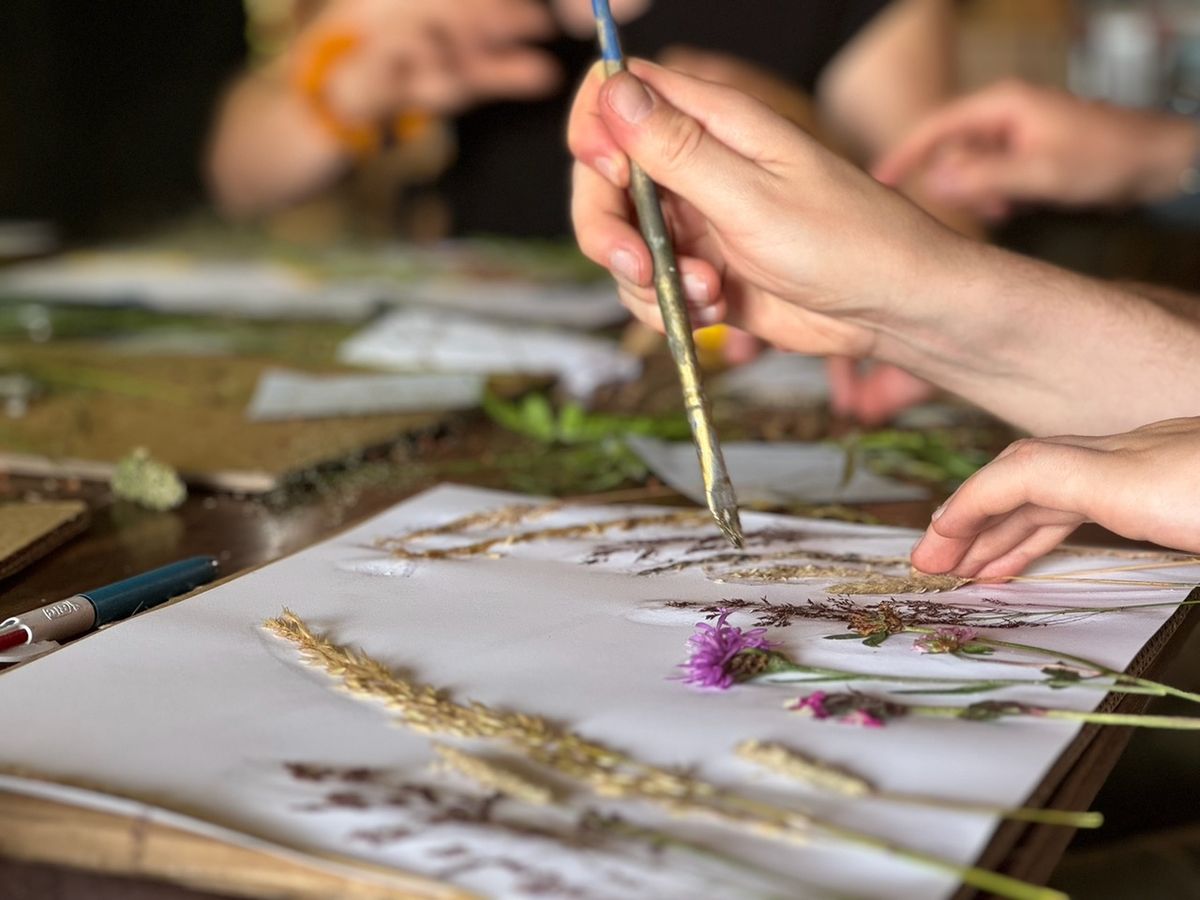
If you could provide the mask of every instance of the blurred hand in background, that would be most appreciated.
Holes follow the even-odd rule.
[[[1008,80],[953,103],[927,117],[912,133],[874,166],[875,177],[892,186],[916,179],[928,195],[993,221],[1007,217],[1019,204],[1043,204],[1073,207],[1123,205],[1152,202],[1174,196],[1200,151],[1200,129],[1188,119],[1080,99],[1066,92]]]

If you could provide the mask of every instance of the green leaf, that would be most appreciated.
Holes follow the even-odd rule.
[[[887,631],[883,631],[867,636],[862,642],[865,646],[876,647],[884,643],[892,634]]]
[[[972,655],[990,655],[995,652],[993,647],[981,644],[972,644],[968,643],[959,648],[960,653]]]
[[[850,640],[863,638],[861,637],[863,636],[856,632],[841,634],[825,636],[824,639],[829,640]]]

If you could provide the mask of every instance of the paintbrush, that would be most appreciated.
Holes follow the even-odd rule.
[[[664,219],[657,187],[645,172],[631,159],[631,195],[637,212],[640,228],[652,255],[655,288],[669,347],[678,371],[687,415],[697,450],[708,506],[721,530],[734,547],[743,547],[743,537],[736,496],[728,474],[701,381],[698,361],[675,253]],[[606,78],[626,69],[609,0],[592,0]]]

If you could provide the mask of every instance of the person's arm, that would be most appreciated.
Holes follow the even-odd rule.
[[[951,99],[956,82],[955,13],[953,0],[895,0],[869,23],[836,57],[818,82],[817,97],[824,125],[857,163],[869,168],[898,143],[922,120]],[[903,410],[932,396],[935,389],[903,370],[887,365],[866,365],[855,359],[830,357],[827,368],[832,410],[867,425],[882,424]],[[937,218],[963,234],[982,239],[985,231],[979,218],[930,194],[915,177],[900,186],[904,193]]]
[[[953,93],[955,80],[954,15],[952,0],[892,0],[830,63],[817,85],[816,96],[822,118],[840,146],[860,165],[871,166],[885,150],[895,146],[924,117],[944,105]]]
[[[280,65],[245,76],[231,89],[222,106],[208,153],[208,174],[211,194],[220,212],[236,219],[285,205],[331,183],[350,166],[350,151],[320,124],[302,97],[290,87]]]
[[[231,91],[217,117],[209,153],[209,180],[220,209],[233,216],[251,215],[299,199],[333,181],[363,149],[359,137],[377,137],[386,125],[407,114],[448,115],[488,98],[540,96],[557,84],[558,68],[548,55],[526,43],[549,35],[553,25],[545,8],[534,0],[406,0],[332,0],[274,65],[244,77]]]
[[[573,210],[580,245],[589,257],[613,271],[625,302],[641,319],[659,327],[648,251],[630,220],[625,192],[630,156],[664,187],[687,289],[698,322],[728,321],[779,346],[800,352],[871,357],[900,366],[1036,433],[1108,433],[1196,411],[1195,385],[1200,383],[1200,324],[1129,291],[979,244],[955,234],[744,95],[640,62],[602,86],[596,72],[585,82],[573,113],[569,141],[578,160]]]

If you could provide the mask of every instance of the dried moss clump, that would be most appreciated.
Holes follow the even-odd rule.
[[[138,448],[117,464],[110,483],[116,497],[155,511],[166,511],[179,507],[188,496],[185,484],[173,468],[152,458],[144,448]]]

